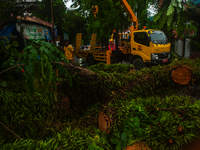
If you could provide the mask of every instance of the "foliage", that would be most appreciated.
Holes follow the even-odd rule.
[[[72,127],[68,125],[62,133],[57,132],[51,138],[47,138],[44,142],[44,140],[35,140],[31,139],[17,140],[13,143],[2,144],[5,142],[3,141],[2,140],[0,144],[2,149],[10,149],[10,148],[18,150],[37,149],[57,149],[61,148],[68,149],[73,149],[73,150],[77,149],[81,149],[85,150],[88,149],[92,150],[97,149],[99,150],[110,149],[110,148],[109,144],[105,141],[106,135],[100,132],[100,130],[92,127],[89,128],[84,130],[76,129],[72,129]],[[89,131],[91,130],[95,131],[93,132]]]
[[[61,129],[56,129],[51,125],[57,120],[54,120],[56,115],[58,115],[58,111],[53,100],[45,100],[40,96],[36,98],[31,95],[29,96],[24,93],[14,93],[3,90],[1,90],[1,99],[3,99],[4,105],[4,109],[1,109],[2,119],[7,126],[18,134],[24,139],[20,140],[13,140],[13,138],[4,131],[7,136],[1,135],[1,144],[2,149],[34,149],[39,148],[52,149],[56,149],[61,147],[67,149],[120,149],[133,144],[137,140],[145,140],[152,149],[170,149],[173,147],[175,150],[179,148],[190,141],[192,141],[199,136],[198,134],[200,130],[199,121],[199,102],[188,97],[178,96],[174,95],[163,98],[159,96],[146,98],[134,98],[131,96],[126,97],[125,99],[121,99],[122,95],[121,94],[114,100],[109,100],[108,107],[116,108],[117,111],[112,116],[108,115],[111,119],[115,115],[115,119],[112,125],[110,134],[102,133],[93,124],[88,127],[76,126],[87,122],[88,115],[90,116],[92,112],[96,113],[92,120],[98,115],[99,111],[96,111],[96,106],[89,109],[86,114],[81,117],[82,122],[77,123],[63,122],[64,124]],[[14,117],[12,122],[5,119]],[[55,107],[52,112],[49,113],[51,107]],[[164,109],[168,109],[170,108],[176,108],[173,110],[161,110]],[[45,130],[49,130],[45,135],[43,135]],[[173,143],[168,142],[170,138]],[[45,136],[40,141],[41,136]],[[12,111],[8,110],[12,107]],[[47,124],[46,129],[44,126]],[[1,130],[5,130],[2,127]]]
[[[69,42],[74,44],[75,45],[76,34],[78,33],[82,33],[84,41],[85,44],[89,44],[90,34],[87,33],[87,22],[85,17],[80,14],[78,10],[67,10],[67,14],[66,12],[65,17],[64,28],[68,31],[69,41]]]
[[[8,90],[1,88],[0,98],[3,107],[2,107],[0,112],[1,116],[1,120],[4,124],[23,138],[35,138],[41,136],[41,135],[45,129],[45,124],[44,122],[47,118],[48,114],[50,111],[52,107],[53,100],[43,99],[41,95],[37,94],[37,93],[33,95],[27,94],[25,89],[23,90],[17,91],[21,88],[20,87],[16,87],[12,92]],[[13,141],[13,136],[11,135],[7,135],[7,133],[4,128],[1,127],[1,139],[4,139],[4,141]],[[10,90],[12,85],[9,84],[8,87]],[[20,85],[23,86],[24,82]]]
[[[112,107],[117,108],[117,113],[114,115],[118,117],[112,126],[111,131],[111,137],[110,141],[117,147],[114,149],[119,149],[123,148],[128,145],[135,140],[143,140],[147,142],[151,149],[172,149],[172,147],[175,149],[179,149],[182,145],[186,144],[190,141],[192,141],[199,136],[200,127],[199,122],[200,121],[199,114],[199,101],[193,102],[191,98],[187,97],[173,95],[162,98],[158,97],[160,96],[145,98],[140,98],[132,99],[132,97],[127,97],[123,102],[120,98],[109,104],[108,107]],[[170,139],[173,143],[169,142]],[[171,110],[170,108],[176,108]]]
[[[157,13],[154,17],[154,21],[156,22],[159,18],[159,24],[161,29],[166,22],[167,22],[167,27],[169,27],[173,26],[173,21],[176,21],[177,25],[180,29],[181,30],[183,30],[183,23],[187,22],[186,21],[186,17],[185,19],[186,16],[184,10],[185,12],[185,7],[181,2],[181,1],[176,0],[173,0],[169,1],[164,1],[163,6],[159,11],[158,14]],[[176,17],[176,19],[173,18]],[[183,17],[184,15],[184,19]]]
[[[173,149],[171,148],[177,149],[182,145],[186,144],[193,139],[199,137],[199,133],[200,129],[199,122],[200,121],[198,117],[199,116],[199,112],[195,111],[198,109],[199,101],[194,102],[193,104],[192,99],[186,97],[170,96],[172,97],[167,97],[163,99],[155,98],[155,97],[144,100],[140,99],[138,99],[139,102],[143,104],[144,108],[146,105],[146,110],[148,111],[147,115],[155,119],[153,121],[152,119],[152,124],[148,124],[148,126],[146,126],[144,130],[146,134],[145,141],[154,149]],[[162,108],[164,109],[170,108],[174,108],[177,110],[162,110]],[[169,139],[171,139],[173,143],[170,143]]]
[[[106,43],[108,38],[109,38],[114,28],[118,29],[121,31],[123,31],[130,27],[131,23],[127,13],[121,5],[119,1],[110,0],[108,1],[103,1],[95,0],[97,1],[89,0],[91,1],[85,0],[84,1],[78,0],[73,0],[74,4],[70,7],[77,8],[75,7],[80,6],[79,9],[81,14],[87,19],[88,23],[88,32],[89,34],[93,33],[97,33],[98,37],[97,38],[103,42],[101,43]],[[148,18],[147,10],[148,6],[149,3],[153,3],[153,1],[151,0],[140,0],[132,1],[128,0],[127,2],[128,2],[132,9],[135,13],[137,12],[138,19],[140,23],[140,27],[142,27],[147,24],[151,24]],[[99,10],[98,12],[96,20],[92,12],[92,5],[97,5]]]
[[[12,12],[12,16],[13,15],[19,11],[20,10],[15,8],[16,3],[17,5],[16,0],[11,0],[13,1],[3,1],[5,2],[1,3],[0,8],[0,24],[1,24],[7,21],[12,18],[11,14]]]
[[[46,0],[41,0],[43,1],[38,1],[39,9],[36,10],[38,11],[33,11],[33,14],[38,17],[42,19],[43,20],[50,22],[51,22],[51,5],[50,1]],[[66,7],[63,1],[61,0],[54,0],[53,2],[52,0],[53,12],[55,14],[53,14],[55,26],[56,25],[59,23],[63,25],[64,20],[63,19],[65,15]]]
[[[54,62],[61,62],[63,59],[63,62],[67,63],[67,61],[64,55],[58,50],[56,46],[50,43],[43,41],[34,41],[29,43],[29,44],[20,55],[20,58],[14,57],[10,55],[8,60],[3,62],[2,67],[7,68],[14,66],[19,63],[25,65],[25,69],[23,71],[20,65],[17,69],[21,70],[24,72],[24,76],[27,82],[28,91],[32,93],[34,92],[38,92],[47,98],[48,97],[52,97],[56,98],[55,95],[55,79],[56,75],[52,67],[51,63]],[[69,80],[71,77],[65,69],[63,65],[55,65],[58,70],[59,75],[65,74],[65,77],[69,77]],[[48,87],[51,82],[51,88]],[[12,53],[12,46],[11,48],[11,55]],[[71,83],[71,80],[68,82]],[[19,56],[19,52],[18,55],[16,56]]]
[[[96,72],[99,74],[99,78],[102,79],[102,84],[106,84],[104,86],[108,87],[112,91],[119,91],[117,90],[121,89],[124,91],[132,92],[131,94],[136,96],[134,97],[142,96],[146,96],[155,95],[160,93],[165,92],[169,89],[178,86],[172,80],[170,74],[172,70],[172,67],[178,65],[186,65],[193,69],[193,79],[192,83],[194,83],[197,81],[195,78],[199,79],[200,75],[198,70],[199,64],[199,60],[194,60],[184,59],[181,61],[174,61],[170,64],[165,66],[166,65],[163,65],[153,66],[149,68],[145,68],[140,71],[133,71],[131,65],[115,64],[108,66],[107,65],[102,63],[89,67],[92,71]],[[132,71],[129,70],[131,69]]]
[[[11,40],[9,40],[6,38],[5,38],[2,40],[0,40],[0,52],[1,56],[0,61],[1,63],[0,70],[6,69],[13,66],[14,65],[15,65],[16,59],[17,61],[20,55],[20,51],[17,50],[18,46],[18,43],[13,36],[11,36]],[[19,70],[19,68],[16,70],[17,72],[21,71],[21,67]],[[11,71],[8,72],[11,73]]]
[[[53,0],[53,7],[54,21],[54,25],[58,27],[58,33],[62,38],[63,34],[62,31],[67,32],[69,41],[70,43],[75,44],[76,33],[83,33],[83,35],[86,35],[87,32],[86,27],[87,29],[86,22],[86,21],[84,17],[80,15],[79,11],[77,10],[67,10],[67,9],[63,1],[61,0]],[[38,10],[33,12],[33,16],[34,15],[39,18],[44,20],[50,22],[52,21],[51,14],[51,8],[50,1],[48,0],[42,0],[42,2],[38,2],[38,4],[42,5],[40,7]],[[87,35],[86,38],[88,38]],[[61,42],[62,44],[62,41]]]
[[[197,39],[195,40],[199,41],[200,38],[199,37],[200,28],[199,23],[200,23],[198,17],[199,19],[199,9],[197,5],[196,4],[195,6],[193,1],[172,0],[169,1],[165,0],[161,0],[159,4],[160,5],[160,9],[159,9],[157,14],[154,17],[154,22],[159,22],[159,29],[163,29],[164,30],[168,29],[169,35],[171,35],[171,31],[176,29],[177,33],[178,33],[178,37],[182,37],[185,33],[187,37],[187,33],[185,32],[187,29],[186,23],[193,24],[194,21],[197,24],[195,25],[197,28]]]
[[[143,136],[144,138],[144,134],[143,129],[142,129],[140,124],[141,124],[139,116],[140,117],[141,117],[141,113],[135,114],[134,114],[131,112],[130,112],[126,115],[128,116],[124,115],[125,119],[122,122],[121,120],[121,118],[120,117],[120,121],[121,123],[118,122],[120,125],[117,130],[116,132],[116,128],[111,139],[110,140],[112,144],[116,145],[115,149],[118,150],[120,150],[133,143],[133,140],[138,140],[142,139]],[[122,117],[120,114],[120,113],[124,113],[126,110],[126,108],[118,112],[119,114],[115,114],[120,116],[118,116]],[[134,111],[138,109],[136,105],[133,111]],[[141,110],[138,110],[142,112],[140,106],[138,106],[140,109]]]
[[[192,61],[187,59],[179,61],[175,61],[171,64],[167,66],[157,66],[130,73],[129,70],[133,69],[131,65],[126,67],[124,64],[115,64],[107,66],[102,63],[89,67],[101,76],[99,81],[89,81],[82,77],[72,76],[73,82],[72,88],[66,85],[68,79],[61,85],[59,85],[57,93],[58,97],[64,93],[68,95],[71,102],[69,110],[61,111],[59,105],[62,105],[59,97],[57,103],[52,99],[44,99],[40,94],[36,93],[31,95],[27,95],[25,86],[20,91],[18,88],[27,83],[22,83],[11,91],[5,90],[7,87],[2,87],[0,97],[3,101],[1,112],[2,122],[24,140],[14,140],[11,133],[8,134],[5,128],[1,128],[3,134],[1,134],[1,147],[6,148],[25,149],[42,147],[46,149],[56,149],[61,147],[67,149],[119,149],[132,144],[137,140],[145,140],[152,149],[161,149],[159,148],[169,149],[173,147],[176,149],[187,142],[192,141],[200,135],[196,134],[200,132],[199,121],[199,101],[186,97],[171,95],[170,90],[175,93],[179,86],[170,80],[170,70],[173,65],[188,65],[193,71],[193,79],[191,84],[199,84],[200,71],[199,73],[199,60]],[[96,129],[97,119],[99,112],[109,107],[116,109],[115,113],[106,113],[109,117],[114,118],[112,123],[111,129],[109,134],[103,133]],[[113,82],[109,82],[106,78],[104,83],[101,79],[105,76],[112,76]],[[14,86],[8,82],[8,89]],[[57,116],[66,116],[58,120]],[[12,122],[6,118],[12,118]],[[183,132],[178,131],[180,127]],[[118,82],[123,83],[121,86]],[[112,68],[116,67],[116,71]]]
[[[87,68],[97,73],[103,72],[110,73],[115,73],[113,72],[118,73],[127,73],[131,70],[129,69],[133,69],[134,67],[133,65],[121,64],[117,64],[107,65],[104,63],[99,63],[88,67],[87,65]]]

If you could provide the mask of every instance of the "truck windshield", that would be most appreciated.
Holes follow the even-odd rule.
[[[168,44],[169,43],[167,38],[165,34],[161,31],[151,31],[153,30],[149,31],[150,36],[152,43],[159,44]]]

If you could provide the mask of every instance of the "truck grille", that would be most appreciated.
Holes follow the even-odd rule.
[[[159,53],[155,54],[158,55],[158,59],[161,59],[168,58],[169,52],[167,53]]]

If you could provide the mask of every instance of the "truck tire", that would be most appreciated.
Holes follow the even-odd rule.
[[[95,64],[95,60],[93,56],[94,55],[89,55],[87,58],[87,60],[89,64],[90,65],[94,65]]]
[[[144,63],[142,59],[140,58],[135,58],[137,59],[133,60],[133,65],[134,65],[136,70],[139,70],[143,68],[144,67]]]

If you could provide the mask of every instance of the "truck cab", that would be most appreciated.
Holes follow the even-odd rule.
[[[119,36],[119,49],[122,53],[121,54],[122,61],[126,60],[133,64],[136,68],[137,69],[143,68],[146,64],[159,64],[168,63],[170,59],[170,48],[171,44],[168,40],[166,36],[163,31],[159,30],[151,29],[141,29],[143,30],[138,30],[131,32],[133,33],[126,34],[120,33]],[[122,38],[120,38],[125,36],[127,38],[123,39]]]
[[[144,63],[155,64],[160,64],[169,62],[170,56],[170,50],[171,42],[170,44],[166,36],[163,31],[151,29],[145,30],[147,29],[142,29],[144,30],[140,30],[134,31],[132,35],[131,36],[131,53],[136,59],[137,57],[139,62],[139,57]]]

